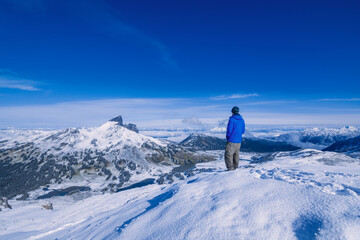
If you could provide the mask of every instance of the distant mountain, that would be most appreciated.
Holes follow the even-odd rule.
[[[292,151],[300,149],[301,148],[286,143],[280,142],[272,141],[261,139],[248,138],[244,138],[241,146],[241,150],[247,152],[269,152],[288,151]]]
[[[262,139],[248,138],[243,138],[242,146],[241,147],[241,151],[248,152],[265,152],[288,151],[292,151],[300,148],[281,142],[276,142]],[[180,143],[181,146],[189,148],[195,150],[224,150],[227,140],[219,138],[202,134],[192,134]]]
[[[346,153],[360,152],[360,134],[359,136],[341,141],[336,142],[323,150],[324,151],[332,151]]]
[[[288,143],[299,147],[306,148],[311,148],[322,149],[338,141],[340,141],[360,135],[360,129],[352,126],[349,126],[341,128],[311,128],[298,132],[282,134],[281,136],[271,138],[271,140],[280,141]]]
[[[12,197],[22,194],[24,198],[28,197],[28,192],[37,190],[40,195],[40,188],[53,188],[63,182],[67,187],[73,185],[88,187],[95,191],[116,191],[123,186],[149,177],[158,178],[165,172],[169,172],[175,166],[198,162],[215,160],[211,155],[199,154],[172,143],[160,141],[129,130],[123,124],[119,118],[110,121],[97,128],[72,128],[63,130],[31,132],[18,130],[7,134],[2,133],[0,140],[0,197]]]
[[[185,139],[181,142],[180,141],[180,145],[194,150],[223,150],[225,149],[226,141],[227,140],[203,134],[191,134]]]

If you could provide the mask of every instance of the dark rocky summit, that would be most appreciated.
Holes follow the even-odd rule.
[[[139,133],[139,130],[138,130],[136,125],[131,123],[125,124],[123,122],[122,116],[120,115],[116,117],[109,120],[110,121],[115,122],[119,125],[128,129],[137,133]]]
[[[124,126],[122,116],[120,115],[116,117],[109,120],[109,121],[116,122],[117,122],[118,125],[123,126]]]

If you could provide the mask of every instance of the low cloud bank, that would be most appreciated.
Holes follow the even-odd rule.
[[[61,103],[45,105],[0,107],[0,128],[14,127],[17,128],[54,128],[77,127],[87,127],[98,126],[110,119],[120,114],[124,117],[124,122],[131,122],[137,124],[139,128],[212,128],[220,125],[225,126],[227,118],[232,114],[230,112],[232,105],[228,104],[222,104],[213,105],[191,99],[167,99],[159,98],[143,99],[139,98],[137,99],[111,99],[88,101],[65,102]],[[284,124],[340,125],[360,125],[360,112],[344,113],[291,113],[272,111],[261,111],[245,105],[242,108],[241,103],[239,105],[247,124],[274,125]]]

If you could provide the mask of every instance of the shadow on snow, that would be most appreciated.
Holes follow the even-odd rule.
[[[316,216],[312,215],[302,215],[293,223],[294,233],[298,240],[315,240],[320,230],[320,229],[323,225],[323,220]]]
[[[116,231],[120,233],[134,220],[147,212],[158,206],[158,205],[174,196],[174,195],[177,191],[177,188],[173,188],[149,200],[148,201],[150,205],[150,206],[145,209],[144,211],[137,215],[125,221],[122,225],[115,228],[115,232]]]

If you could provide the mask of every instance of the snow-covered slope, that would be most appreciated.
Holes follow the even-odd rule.
[[[359,161],[339,153],[310,150],[294,151],[296,152],[274,154],[270,161],[258,163],[251,163],[252,154],[242,154],[241,166],[238,170],[227,172],[222,158],[215,162],[201,163],[196,166],[195,175],[184,180],[161,186],[156,184],[112,194],[98,195],[76,202],[71,196],[52,199],[54,210],[48,211],[40,208],[44,200],[26,201],[9,201],[13,206],[12,210],[4,210],[0,219],[0,239],[146,239],[290,239],[360,239],[360,168]]]
[[[0,149],[4,149],[13,147],[20,143],[23,143],[35,141],[39,139],[42,139],[46,137],[56,133],[58,131],[54,130],[28,130],[12,129],[9,129],[5,130],[0,130]]]
[[[99,127],[93,128],[71,128],[57,131],[55,130],[51,131],[41,130],[2,130],[2,134],[0,134],[2,143],[0,146],[3,149],[19,146],[19,145],[31,142],[37,145],[41,149],[46,151],[49,149],[53,149],[58,147],[62,144],[61,150],[64,152],[69,151],[73,151],[73,149],[86,149],[90,148],[94,149],[103,150],[108,147],[115,145],[127,144],[139,146],[147,142],[153,142],[158,145],[163,146],[165,145],[161,142],[153,138],[144,136],[136,133],[125,128],[112,121],[109,121]],[[71,148],[67,147],[71,143]]]
[[[156,139],[139,134],[124,127],[114,121],[110,121],[97,128],[76,128],[54,131],[31,131],[23,132],[17,131],[0,140],[0,196],[13,197],[22,193],[22,198],[28,198],[28,191],[35,191],[30,194],[30,199],[42,194],[46,194],[46,190],[41,192],[40,186],[44,189],[57,189],[61,187],[80,186],[85,186],[98,191],[116,191],[125,185],[149,178],[159,178],[165,172],[169,172],[174,166],[193,162],[213,160],[211,156],[201,155],[182,148],[174,144],[162,142]]]

